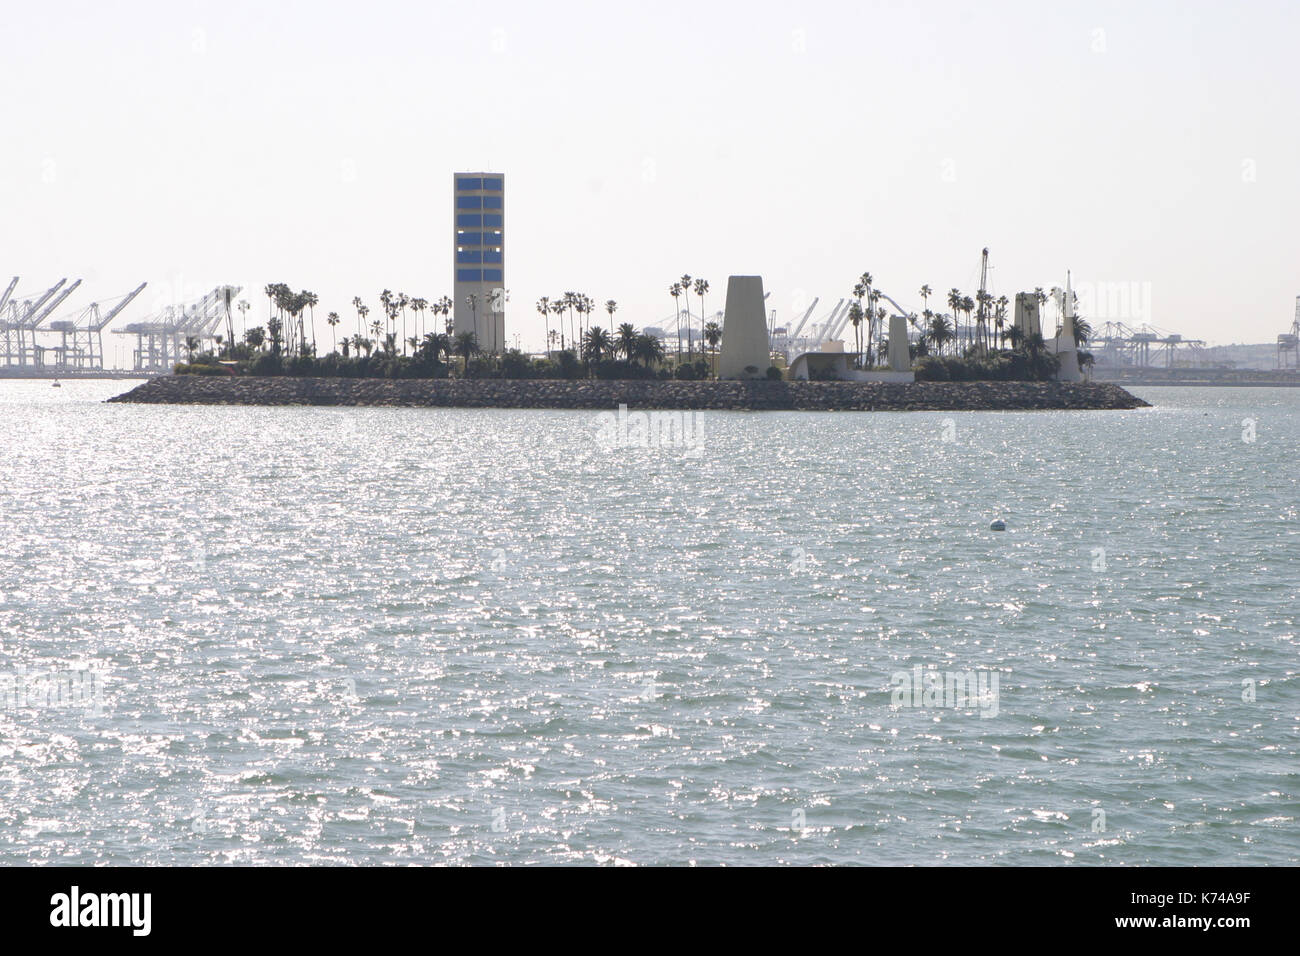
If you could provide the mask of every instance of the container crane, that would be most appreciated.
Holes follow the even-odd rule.
[[[1277,339],[1277,365],[1279,369],[1300,367],[1300,297],[1297,297],[1295,317],[1290,331],[1279,335]]]
[[[91,303],[76,320],[60,320],[49,323],[48,329],[62,334],[62,344],[55,350],[60,358],[56,364],[61,368],[102,370],[104,357],[102,332],[139,294],[148,284],[143,282],[102,315],[98,303]]]

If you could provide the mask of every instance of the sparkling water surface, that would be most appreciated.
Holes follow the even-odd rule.
[[[1300,706],[1297,627],[1300,389],[1134,388],[1156,408],[1129,412],[941,413],[701,413],[701,446],[613,447],[598,441],[597,413],[564,411],[130,406],[101,404],[125,382],[0,382],[0,675],[0,864],[265,864],[586,863],[631,864],[1279,864],[1300,862]],[[894,692],[914,668],[998,678],[996,695],[951,706]],[[76,670],[96,675],[94,698],[17,695],[21,681]]]

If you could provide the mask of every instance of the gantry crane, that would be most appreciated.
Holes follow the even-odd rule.
[[[66,282],[65,277],[50,288],[34,302],[30,300],[21,303],[15,299],[8,303],[7,314],[0,311],[0,333],[3,337],[3,364],[8,367],[16,366],[25,364],[26,354],[24,347],[25,339],[24,324],[28,317],[43,306]],[[16,280],[10,284],[10,294],[15,284]]]
[[[119,329],[114,330],[115,334],[136,335],[137,343],[134,353],[134,367],[136,371],[155,372],[169,372],[180,359],[182,349],[187,349],[192,342],[195,351],[214,342],[214,336],[224,318],[228,318],[231,306],[242,287],[226,285],[217,287],[198,300],[183,306],[167,306],[160,313],[144,321],[131,323]]]
[[[148,284],[143,282],[124,297],[106,313],[101,315],[98,303],[92,303],[74,320],[59,320],[51,322],[48,327],[50,331],[59,332],[62,336],[62,344],[54,349],[58,357],[55,364],[59,369],[85,369],[102,370],[104,366],[104,356],[102,332],[139,294]]]
[[[38,327],[81,283],[80,278],[65,288],[66,277],[48,290],[35,302],[25,302],[20,308],[15,301],[10,308],[10,318],[3,323],[5,365],[12,366],[41,365],[43,357],[43,349],[38,345],[36,333]]]
[[[1297,297],[1295,317],[1290,331],[1279,335],[1277,339],[1277,368],[1300,368],[1300,297]]]

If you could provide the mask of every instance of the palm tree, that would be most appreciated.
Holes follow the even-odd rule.
[[[365,308],[362,301],[359,296],[354,296],[352,303],[357,313],[358,321],[357,334],[361,334],[364,328],[365,322],[364,323],[365,314],[362,310]]]
[[[468,331],[456,334],[454,341],[454,350],[456,354],[464,358],[466,370],[471,358],[480,351],[475,333]]]
[[[472,293],[467,295],[464,301],[471,311],[473,333],[477,342],[478,333],[477,316],[477,309],[479,297],[477,293]]]
[[[260,349],[263,345],[265,341],[265,337],[264,330],[260,327],[255,327],[244,332],[244,341],[251,349],[256,350]]]
[[[680,282],[675,282],[670,287],[670,295],[674,298],[676,318],[677,353],[680,359],[680,333],[681,313],[679,297],[684,293]]]
[[[957,326],[957,318],[962,306],[963,298],[962,293],[954,286],[947,295],[946,301],[951,311],[953,323],[954,341],[960,331]]]
[[[972,344],[975,340],[971,331],[972,313],[975,307],[975,302],[969,295],[962,298],[962,308],[965,312],[967,317],[966,325]],[[975,334],[979,331],[975,329]]]
[[[931,288],[928,284],[923,284],[919,292],[923,300],[923,312],[928,309],[928,298],[933,292]]]
[[[185,348],[188,354],[188,359],[191,364],[194,360],[194,354],[200,344],[199,339],[193,336],[188,336],[185,341]]]
[[[276,315],[272,314],[267,323],[267,332],[271,345],[271,350],[272,354],[279,355],[282,349],[282,321]]]
[[[635,353],[638,337],[634,326],[630,323],[623,323],[619,327],[614,344],[615,351],[622,353],[626,360],[631,361]]]
[[[1013,324],[1006,328],[1005,336],[1005,340],[1009,342],[1013,350],[1018,348],[1024,339],[1024,334],[1022,330],[1019,326]]]
[[[867,327],[867,340],[865,352],[869,360],[876,364],[871,358],[873,354],[873,349],[878,347],[880,335],[886,313],[883,307],[879,307],[880,291],[873,288],[870,293],[868,300],[868,307],[865,311],[865,316]]]
[[[863,309],[859,301],[853,301],[849,307],[849,319],[854,331],[854,350],[858,358],[858,364],[861,365],[862,351],[860,341],[860,329],[863,318]]]
[[[241,299],[237,304],[237,308],[241,314],[241,329],[246,332],[247,329],[247,313],[250,308],[250,304],[245,300]],[[232,348],[234,344],[232,341]]]
[[[570,334],[569,339],[574,343],[575,349],[580,347],[580,339],[578,330],[575,324],[575,308],[578,302],[578,293],[570,291],[564,294],[565,307],[568,313],[569,327]]]
[[[717,377],[717,350],[722,337],[722,327],[715,321],[710,321],[704,327],[703,332],[703,336],[711,353],[711,359],[712,371],[715,378]]]
[[[420,297],[410,299],[410,304],[417,317],[417,336],[422,339],[425,331],[424,327],[425,325],[424,317],[428,307],[428,301]]]
[[[589,363],[601,360],[604,356],[612,350],[612,341],[605,329],[597,325],[587,330],[582,339],[582,357]]]
[[[537,302],[536,309],[542,315],[544,322],[544,341],[546,344],[545,348],[549,351],[550,334],[549,331],[549,320],[550,302],[549,297],[542,296]]]
[[[560,350],[564,351],[566,347],[565,331],[563,318],[563,314],[566,308],[563,295],[553,301],[551,305],[551,311],[557,317],[560,333]]]
[[[605,301],[605,309],[609,315],[610,325],[610,333],[612,337],[614,333],[613,317],[617,308],[617,301],[610,299]]]
[[[424,338],[425,345],[431,357],[436,361],[440,354],[445,354],[449,364],[451,360],[454,344],[451,336],[443,332],[432,332],[426,334]]]
[[[1001,343],[999,347],[1005,347],[1005,342],[1006,338],[1004,330],[1009,300],[1005,295],[998,297],[996,305],[995,321]]]
[[[338,344],[336,328],[340,322],[340,318],[337,312],[330,311],[327,316],[327,324],[331,327],[334,343],[334,350],[338,351]]]
[[[701,301],[701,322],[704,323],[705,307],[705,296],[709,289],[709,282],[701,278],[697,278],[694,283],[694,292]]]
[[[685,297],[685,310],[688,338],[688,358],[690,354],[692,335],[692,318],[689,305],[689,296],[692,286],[692,277],[688,274],[684,274],[680,281],[682,292]],[[680,356],[680,337],[679,335],[678,351]]]
[[[582,293],[577,293],[575,296],[575,311],[577,312],[579,323],[579,341],[585,339],[588,323],[588,316],[591,310],[593,304],[589,297]]]
[[[947,316],[942,314],[932,313],[926,335],[928,339],[934,346],[937,353],[942,353],[943,346],[955,338],[955,331],[953,325],[949,320]]]
[[[859,326],[864,317],[869,321],[873,304],[871,285],[873,280],[870,273],[864,272],[854,284],[852,294],[855,300],[857,320],[854,322],[855,336],[854,340],[856,352],[860,366],[862,355],[862,339],[859,333]],[[868,304],[864,311],[862,303],[864,297],[868,299]],[[853,305],[850,305],[850,317],[854,314]]]
[[[1081,316],[1075,315],[1072,320],[1073,328],[1073,337],[1075,341],[1076,348],[1082,347],[1091,337],[1093,331],[1089,322]]]
[[[397,302],[401,316],[403,343],[403,349],[404,355],[407,342],[409,341],[406,337],[406,318],[405,314],[406,308],[411,299],[404,293],[399,293],[397,297]]]
[[[310,316],[311,328],[312,335],[311,339],[314,352],[316,343],[314,321],[314,305],[319,303],[319,298],[314,292],[303,290],[301,294],[303,304],[308,308]]]
[[[640,359],[646,368],[663,362],[666,356],[666,352],[661,340],[655,336],[643,333],[637,336],[633,352],[636,358]]]
[[[1040,332],[1034,332],[1025,337],[1025,346],[1027,351],[1033,356],[1037,357],[1046,347],[1046,341]]]
[[[382,309],[387,321],[391,322],[393,316],[392,307],[394,300],[392,292],[388,289],[383,289],[379,296]]]

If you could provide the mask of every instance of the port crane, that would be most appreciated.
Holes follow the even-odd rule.
[[[5,296],[8,300],[7,313],[0,311],[0,335],[3,335],[3,363],[6,367],[26,364],[24,325],[24,321],[35,311],[39,309],[67,282],[66,278],[62,279],[43,294],[34,302],[29,300],[21,303],[16,299],[9,299],[17,280],[16,276]]]
[[[1300,368],[1300,297],[1297,297],[1295,317],[1289,332],[1280,334],[1277,339],[1277,368],[1281,369],[1290,368]]]
[[[65,287],[67,279],[63,278],[34,302],[24,302],[20,308],[16,301],[10,305],[11,318],[2,324],[5,341],[4,357],[6,365],[12,366],[41,365],[44,349],[38,345],[36,333],[39,326],[81,283],[80,279]]]
[[[133,354],[135,371],[168,372],[180,361],[182,349],[187,349],[192,340],[196,350],[215,343],[214,337],[223,319],[228,319],[231,306],[242,287],[226,285],[217,287],[199,299],[182,306],[171,305],[144,321],[134,322],[115,330],[115,334],[136,335],[136,347]]]
[[[19,277],[15,276],[11,281],[3,294],[0,294],[0,320],[3,317],[5,308],[8,304],[14,289],[19,281]]]
[[[1150,325],[1131,327],[1121,322],[1107,322],[1089,340],[1098,364],[1110,366],[1130,366],[1142,368],[1163,367],[1174,368],[1179,347],[1186,347],[1192,354],[1193,362],[1198,359],[1205,344],[1203,340],[1186,339],[1179,334],[1167,332]]]
[[[148,283],[142,282],[102,315],[98,303],[91,303],[75,320],[55,320],[46,327],[51,331],[61,333],[62,344],[54,348],[57,357],[56,366],[61,369],[89,369],[102,370],[104,366],[102,331],[137,297]]]

